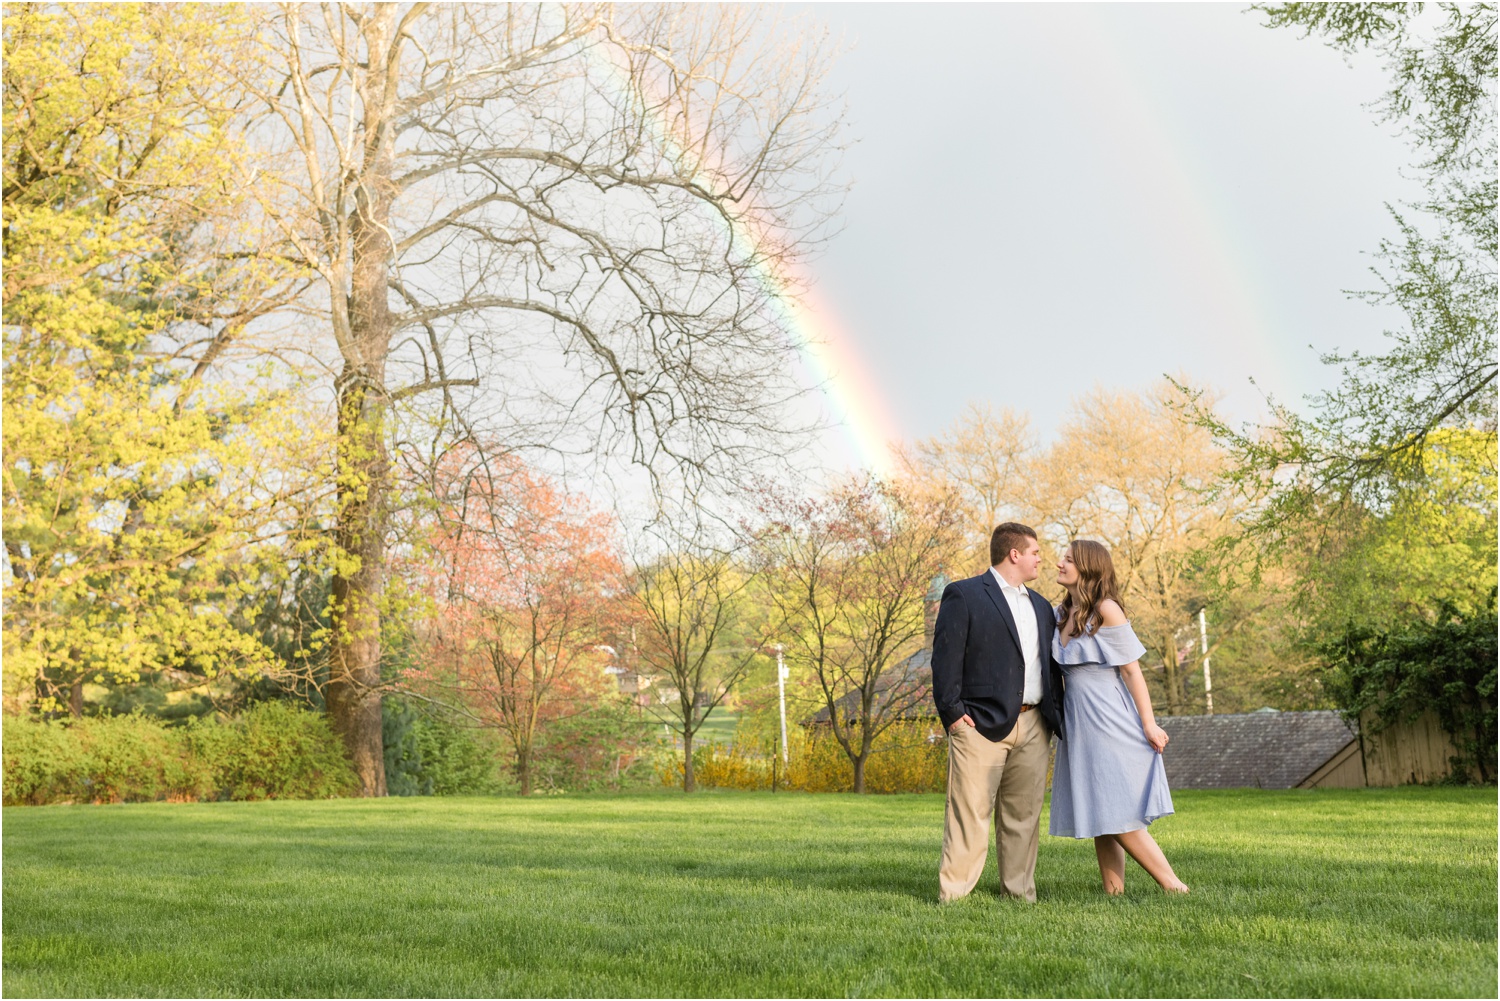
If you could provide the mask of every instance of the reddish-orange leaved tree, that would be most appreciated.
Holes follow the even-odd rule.
[[[522,795],[531,793],[538,736],[548,722],[580,713],[606,694],[605,659],[597,647],[618,602],[622,565],[613,543],[612,520],[512,456],[499,457],[471,448],[452,452],[439,467],[435,483],[439,506],[430,546],[436,555],[424,573],[436,606],[427,644],[429,663],[408,673],[411,685],[481,724],[505,733],[515,753],[515,769]]]

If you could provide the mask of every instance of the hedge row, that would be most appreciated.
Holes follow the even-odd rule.
[[[3,801],[5,805],[328,798],[353,794],[358,781],[325,717],[282,702],[256,704],[231,722],[204,719],[173,727],[141,714],[46,722],[8,717],[3,720]]]

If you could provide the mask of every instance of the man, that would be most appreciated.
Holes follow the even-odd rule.
[[[1032,902],[1036,900],[1034,874],[1051,735],[1062,732],[1062,679],[1050,655],[1055,616],[1047,601],[1024,585],[1037,578],[1041,555],[1034,529],[1009,521],[994,528],[990,545],[991,568],[975,577],[950,583],[943,593],[937,617],[932,652],[933,691],[938,713],[949,734],[949,769],[939,893],[945,903],[967,895],[977,883],[985,864],[990,819],[995,814],[997,858],[1002,892]]]

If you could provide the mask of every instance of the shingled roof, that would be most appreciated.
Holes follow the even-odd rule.
[[[900,698],[901,707],[897,713],[897,718],[907,720],[937,718],[937,713],[931,698],[931,648],[924,648],[886,670],[876,682],[875,705],[877,712],[894,697]],[[860,707],[860,691],[854,690],[835,701],[841,719],[857,714]],[[826,706],[802,721],[804,725],[826,725],[829,721],[829,712]]]
[[[1266,711],[1208,716],[1159,716],[1156,721],[1171,737],[1163,757],[1170,788],[1195,789],[1250,787],[1270,789],[1295,788],[1357,737],[1354,731],[1335,710],[1291,712]]]

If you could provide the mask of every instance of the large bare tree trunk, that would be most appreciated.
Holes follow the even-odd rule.
[[[532,773],[531,752],[530,745],[518,749],[517,758],[517,770],[520,795],[527,796],[532,792]]]
[[[380,687],[380,601],[384,589],[389,473],[385,423],[386,404],[385,371],[393,325],[388,296],[390,262],[395,251],[390,238],[396,65],[387,55],[393,43],[394,5],[382,5],[363,27],[371,62],[363,81],[363,169],[350,224],[349,334],[341,346],[344,364],[339,380],[339,508],[335,533],[342,553],[333,581],[334,612],[333,669],[327,695],[329,713],[348,750],[365,796],[385,796]]]
[[[372,390],[346,367],[339,409],[339,448],[340,470],[338,519],[335,532],[341,555],[332,582],[332,640],[330,680],[326,690],[326,704],[332,724],[341,737],[360,781],[362,796],[386,796],[380,693],[380,602],[384,581],[384,513],[387,473],[378,402],[371,403]]]

